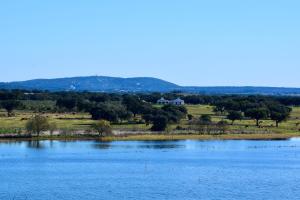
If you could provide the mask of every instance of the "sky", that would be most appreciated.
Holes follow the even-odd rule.
[[[39,78],[50,78],[97,75],[124,77],[157,77],[184,86],[269,86],[300,87],[300,0],[153,0],[13,0],[0,0],[0,82],[25,80]]]

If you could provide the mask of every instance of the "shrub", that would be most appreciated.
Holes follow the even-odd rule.
[[[207,114],[204,114],[200,116],[199,121],[201,125],[208,125],[212,123],[212,121],[211,116]]]
[[[153,117],[152,122],[153,120],[153,126],[151,128],[152,131],[164,131],[166,128],[168,124],[168,119],[164,116],[161,115]]]
[[[99,133],[99,136],[102,137],[105,135],[103,134],[108,135],[112,133],[110,122],[105,120],[101,120],[96,123],[92,124],[92,128]]]
[[[228,128],[228,123],[229,122],[222,120],[217,123],[217,127],[222,134],[226,133],[226,132]]]
[[[42,131],[47,131],[50,127],[49,123],[47,118],[41,115],[35,115],[35,116],[28,120],[26,124],[26,129],[30,134],[34,133],[35,135],[36,133],[38,137]]]

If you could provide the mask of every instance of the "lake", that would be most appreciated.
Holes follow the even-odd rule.
[[[268,199],[275,200],[300,199],[300,139],[295,139],[280,141],[197,141],[169,141],[159,142],[123,141],[106,143],[94,141],[53,141],[27,142],[29,141],[0,143],[0,199],[7,200],[38,200],[42,199],[49,200],[55,199],[64,200],[128,200],[148,200],[152,199],[165,200],[192,200],[201,199],[230,200],[235,199],[264,200]]]

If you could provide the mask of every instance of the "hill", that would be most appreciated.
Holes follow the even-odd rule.
[[[35,89],[39,90],[60,91],[86,91],[109,92],[162,92],[179,91],[189,93],[216,94],[252,94],[275,95],[300,95],[300,88],[265,87],[229,87],[225,86],[217,87],[186,87],[177,85],[160,79],[148,77],[126,78],[99,76],[89,76],[87,77],[57,78],[58,79],[39,79],[24,81],[3,83],[0,83],[0,89],[24,89],[31,90]]]
[[[25,81],[4,83],[0,83],[0,88],[5,89],[33,89],[55,91],[88,91],[111,92],[151,92],[158,91],[163,92],[175,90],[180,88],[178,85],[165,81],[159,79],[146,77],[130,78],[124,78],[101,76],[91,76],[87,77],[76,77],[68,78],[46,79],[38,79]]]

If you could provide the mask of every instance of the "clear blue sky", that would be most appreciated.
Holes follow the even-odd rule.
[[[45,78],[96,75],[118,76],[122,77],[151,76],[161,78],[182,85],[196,85],[203,86],[222,85],[285,86],[300,87],[300,0],[294,0],[134,0],[0,0],[0,81],[24,80],[35,78]]]

